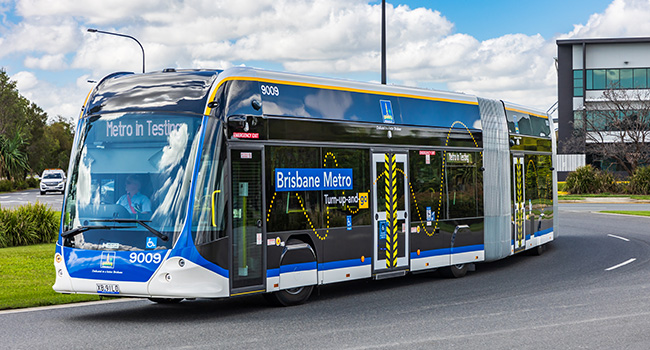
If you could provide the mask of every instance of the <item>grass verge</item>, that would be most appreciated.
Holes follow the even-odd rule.
[[[629,215],[644,216],[650,216],[650,211],[624,211],[620,210],[618,211],[599,211],[602,213],[621,214]]]
[[[69,295],[59,294],[52,289],[55,279],[53,260],[55,249],[55,244],[41,244],[29,246],[0,248],[0,306],[0,310],[7,309],[30,307],[100,300],[100,296],[75,294]]]
[[[569,195],[571,194],[565,195],[558,195],[558,200],[582,200],[586,198],[610,197],[614,197],[629,198],[639,200],[650,200],[650,195],[635,195],[615,194],[603,193],[601,194],[583,194]]]

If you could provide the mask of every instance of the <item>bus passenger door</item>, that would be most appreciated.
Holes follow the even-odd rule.
[[[524,167],[524,159],[523,155],[513,155],[512,162],[513,192],[513,204],[512,208],[513,212],[513,232],[514,252],[516,253],[525,249],[526,245],[525,218],[525,214],[526,210],[525,205],[525,190]]]
[[[239,295],[257,292],[265,290],[265,251],[264,247],[265,237],[263,229],[262,195],[263,191],[262,172],[262,149],[232,149],[230,154],[231,162],[231,168],[232,237],[231,266],[230,274],[231,280],[231,295]]]
[[[392,153],[373,153],[373,179],[372,192],[374,236],[373,261],[373,273],[380,273],[395,270],[403,270],[409,267],[409,235],[405,232],[409,226],[408,221],[409,204],[407,155]]]

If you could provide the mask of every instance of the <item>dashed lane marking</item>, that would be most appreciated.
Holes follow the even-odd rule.
[[[636,258],[632,258],[624,262],[606,269],[604,270],[607,271],[611,271],[618,268],[629,264],[637,260]]]
[[[627,242],[631,241],[629,239],[619,236],[611,234],[608,234],[608,236],[614,238],[622,240]]]

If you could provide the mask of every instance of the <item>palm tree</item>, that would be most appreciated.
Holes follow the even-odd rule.
[[[8,179],[13,180],[24,175],[30,168],[28,162],[27,154],[20,149],[25,143],[22,132],[18,130],[13,137],[9,138],[4,135],[0,135],[0,175]]]

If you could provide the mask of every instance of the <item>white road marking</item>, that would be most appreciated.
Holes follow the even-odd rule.
[[[21,313],[37,311],[57,309],[79,307],[87,306],[92,305],[97,305],[115,303],[143,300],[138,298],[130,298],[122,298],[94,301],[83,302],[64,304],[46,306],[16,309],[0,310],[0,315],[5,314]]]
[[[631,241],[629,239],[619,236],[611,234],[608,234],[609,238],[610,237],[616,238],[627,242]]]
[[[632,258],[624,262],[606,269],[604,270],[606,271],[610,271],[626,265],[631,263],[635,261],[636,259],[637,258]]]

